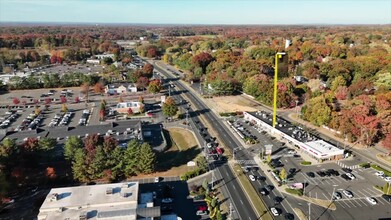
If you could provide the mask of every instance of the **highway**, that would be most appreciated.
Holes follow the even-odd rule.
[[[203,115],[209,123],[213,126],[224,146],[230,149],[231,153],[235,150],[235,160],[252,161],[253,155],[246,150],[242,148],[240,143],[232,135],[217,116],[212,112],[209,109],[198,97],[190,92],[187,93],[187,95],[194,105],[195,108],[199,111],[203,111]],[[232,197],[240,215],[241,219],[259,219],[252,209],[250,209],[250,204],[242,189],[237,181],[228,165],[224,165],[217,168],[219,172],[223,177],[227,183],[228,191],[232,193]],[[275,204],[274,197],[278,196],[283,198],[286,197],[276,190],[272,190],[268,196],[261,198],[264,200],[268,207],[275,207],[281,210],[283,214],[288,212],[294,214],[292,207],[285,198],[280,204]],[[255,181],[250,183],[252,183],[256,191],[266,185],[271,185],[270,181],[266,180],[265,182]],[[181,90],[188,91],[186,87],[179,81],[174,81],[175,85]],[[260,169],[256,171],[250,171],[250,173],[256,176],[266,176]],[[154,64],[155,69],[165,74],[167,71]],[[280,215],[274,219],[283,219],[283,215]]]

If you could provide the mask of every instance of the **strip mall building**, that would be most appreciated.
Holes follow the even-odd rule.
[[[277,118],[277,123],[275,129],[272,125],[272,114],[262,111],[257,112],[243,112],[245,121],[247,120],[256,125],[270,134],[275,137],[282,141],[287,141],[293,145],[301,151],[309,155],[320,162],[330,160],[338,160],[344,158],[344,150],[314,136],[303,130],[302,128],[295,126],[288,122],[280,118]]]

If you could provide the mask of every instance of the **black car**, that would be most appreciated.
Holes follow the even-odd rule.
[[[294,215],[290,213],[285,213],[284,217],[285,217],[286,220],[294,220]]]
[[[321,171],[317,171],[319,172],[315,172],[321,177],[322,177],[326,176],[325,172]]]
[[[271,191],[274,189],[274,186],[270,185],[266,185],[265,188],[266,190],[270,192]]]
[[[347,173],[351,173],[353,171],[351,169],[347,168],[342,168],[343,171]]]
[[[282,202],[283,200],[283,198],[278,196],[274,197],[273,199],[276,205],[277,204],[278,204]]]
[[[325,172],[324,170],[324,174],[329,177],[333,174],[329,171],[327,169]]]
[[[391,195],[388,195],[384,194],[383,193],[382,198],[389,202],[391,202]]]
[[[329,169],[327,170],[331,175],[335,176],[339,176],[340,175],[339,172],[333,169]]]
[[[290,168],[288,172],[291,174],[295,173],[296,172],[296,168]]]
[[[346,174],[342,174],[341,177],[348,181],[352,179],[350,178],[349,178]]]
[[[258,190],[261,195],[268,195],[269,194],[268,190],[265,189],[265,188],[261,188]]]
[[[308,176],[312,178],[316,177],[314,176],[316,175],[312,172],[308,172],[306,173],[307,175]]]

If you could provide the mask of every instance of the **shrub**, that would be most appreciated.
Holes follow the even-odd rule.
[[[303,161],[299,164],[304,165],[310,165],[313,163],[309,161]]]
[[[181,180],[187,181],[187,180],[197,176],[203,173],[201,169],[197,168],[199,169],[197,169],[190,171],[187,172],[179,178],[181,178]]]
[[[303,190],[301,189],[293,189],[287,188],[284,190],[288,193],[295,195],[302,196],[303,194]]]
[[[359,164],[360,167],[365,168],[369,168],[370,166],[370,164],[368,163],[363,163]]]
[[[374,169],[379,171],[383,171],[386,176],[391,176],[391,172],[377,165],[373,164],[369,165]]]

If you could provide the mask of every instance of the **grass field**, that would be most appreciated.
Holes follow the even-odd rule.
[[[192,133],[184,129],[170,128],[172,129],[165,130],[164,133],[167,143],[167,149],[163,152],[157,154],[157,171],[161,173],[160,176],[178,176],[190,170],[192,168],[187,167],[187,162],[194,160],[201,151],[197,145],[197,143]]]

